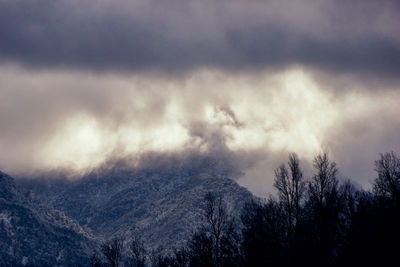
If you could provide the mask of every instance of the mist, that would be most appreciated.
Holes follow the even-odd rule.
[[[0,2],[0,32],[2,39],[0,46],[0,169],[15,175],[64,169],[76,174],[88,172],[113,159],[126,158],[138,159],[149,153],[167,156],[172,153],[184,154],[190,151],[216,156],[230,155],[243,174],[238,181],[259,195],[271,190],[273,171],[292,152],[296,152],[304,163],[309,165],[315,155],[325,150],[338,164],[343,178],[352,178],[365,187],[375,176],[372,165],[380,152],[400,150],[399,100],[400,40],[399,4],[395,1],[294,1],[184,1],[112,1],[7,1]]]
[[[206,69],[178,77],[164,76],[151,73],[144,75],[128,74],[99,74],[91,72],[56,71],[35,71],[13,66],[2,67],[0,79],[2,100],[0,122],[2,129],[0,145],[5,153],[0,154],[0,167],[5,171],[18,175],[34,172],[62,169],[80,173],[85,173],[114,158],[138,158],[148,153],[164,154],[191,151],[217,156],[231,154],[243,173],[239,181],[255,193],[262,194],[271,190],[273,170],[287,158],[288,153],[296,152],[305,164],[309,164],[317,153],[327,151],[338,162],[344,177],[349,176],[361,184],[368,184],[374,176],[371,166],[379,152],[395,149],[399,146],[397,137],[399,131],[398,106],[399,92],[389,86],[375,90],[359,87],[357,80],[345,78],[335,81],[346,87],[338,89],[331,82],[321,83],[326,79],[317,72],[297,66],[281,71],[246,72],[234,75],[226,71]]]

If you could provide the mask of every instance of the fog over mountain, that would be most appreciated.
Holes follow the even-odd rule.
[[[204,211],[204,196],[210,192],[222,197],[227,204],[227,210],[238,218],[245,203],[256,198],[248,191],[231,180],[239,175],[237,168],[224,159],[192,153],[184,156],[180,155],[161,156],[157,155],[147,155],[141,159],[140,166],[133,168],[131,163],[125,159],[108,162],[77,180],[71,182],[67,179],[68,173],[43,173],[35,179],[31,177],[18,180],[20,184],[31,191],[33,195],[74,219],[82,226],[101,239],[110,239],[115,236],[123,236],[126,244],[134,237],[141,237],[148,251],[155,251],[165,254],[183,246],[189,238],[191,233],[198,229],[203,222],[202,215]]]
[[[367,266],[388,265],[397,260],[400,216],[400,0],[113,0],[0,0],[0,266],[11,266],[232,266]]]
[[[309,164],[317,152],[327,151],[340,167],[342,177],[349,177],[365,187],[375,176],[371,165],[381,151],[400,150],[399,87],[400,57],[400,6],[397,1],[342,1],[338,0],[320,1],[246,1],[242,0],[226,1],[146,1],[142,0],[94,1],[47,0],[21,1],[4,0],[0,2],[0,130],[0,169],[17,176],[26,176],[30,173],[66,169],[75,174],[89,171],[112,159],[127,157],[139,161],[141,156],[151,153],[167,156],[171,153],[187,153],[194,151],[232,160],[233,165],[240,167],[241,175],[237,180],[258,195],[264,196],[272,190],[273,170],[292,152],[296,152],[305,165]]]

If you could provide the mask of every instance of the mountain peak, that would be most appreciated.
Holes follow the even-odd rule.
[[[128,168],[105,168],[92,172],[78,180],[72,181],[65,180],[61,182],[55,177],[35,181],[31,179],[21,183],[31,190],[46,203],[64,212],[70,217],[78,221],[82,226],[90,229],[94,235],[107,239],[117,235],[129,236],[136,233],[140,234],[147,248],[163,252],[181,246],[189,236],[201,223],[204,206],[204,197],[209,192],[216,193],[222,196],[233,213],[240,213],[244,203],[253,199],[252,194],[246,189],[238,185],[231,177],[230,168],[217,164],[209,165],[214,162],[208,158],[197,157],[193,159],[187,159],[177,162],[173,160],[169,161],[166,167],[162,164],[149,164],[144,168],[140,169]]]

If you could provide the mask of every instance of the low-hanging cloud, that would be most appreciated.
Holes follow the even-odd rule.
[[[0,57],[2,61],[14,62],[32,68],[54,68],[81,69],[101,71],[136,71],[157,70],[174,73],[208,67],[230,70],[261,69],[268,68],[277,69],[296,64],[338,72],[349,72],[380,76],[397,77],[400,73],[400,22],[399,18],[400,6],[397,1],[387,0],[348,1],[334,0],[324,1],[304,0],[300,1],[272,0],[267,1],[247,0],[164,1],[142,0],[129,1],[125,0],[110,1],[46,0],[2,0],[0,4]]]
[[[11,173],[25,173],[34,170],[48,170],[66,168],[75,171],[85,171],[98,167],[113,158],[139,158],[150,153],[184,155],[190,151],[211,155],[223,162],[232,161],[245,174],[239,181],[260,195],[271,190],[273,170],[281,162],[286,160],[288,153],[297,152],[304,163],[309,164],[317,152],[328,151],[341,168],[343,176],[349,176],[365,186],[373,177],[373,161],[380,152],[399,148],[400,144],[397,137],[400,130],[396,125],[400,125],[398,103],[400,96],[396,87],[389,87],[382,90],[365,90],[357,80],[345,79],[337,82],[348,89],[339,91],[333,82],[322,84],[313,71],[300,67],[273,72],[269,71],[253,73],[246,72],[234,75],[227,71],[206,69],[178,77],[158,76],[153,73],[141,74],[97,74],[92,72],[51,70],[30,71],[16,66],[2,66],[0,73],[0,123],[1,127],[0,144],[0,168]]]
[[[281,0],[220,0],[190,1],[170,0],[163,1],[147,0],[86,1],[76,0],[0,0],[0,169],[16,175],[37,170],[43,171],[67,169],[75,173],[89,171],[119,159],[140,162],[150,162],[158,158],[166,162],[177,162],[181,159],[206,155],[214,161],[243,173],[238,181],[260,195],[271,191],[273,169],[287,159],[288,153],[297,151],[306,171],[310,173],[310,163],[317,152],[326,151],[338,162],[342,177],[350,177],[366,187],[374,177],[373,162],[380,152],[400,149],[399,128],[400,21],[398,1],[357,0],[353,1]]]

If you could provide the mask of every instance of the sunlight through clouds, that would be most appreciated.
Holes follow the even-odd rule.
[[[160,75],[156,73],[126,74],[65,71],[61,70],[32,71],[14,65],[0,68],[0,97],[9,99],[0,108],[1,129],[0,146],[6,153],[0,154],[0,166],[4,171],[13,172],[63,168],[81,172],[92,169],[114,157],[132,157],[138,159],[145,153],[179,153],[187,151],[197,151],[201,153],[232,153],[240,156],[241,160],[252,162],[252,169],[242,169],[250,181],[244,184],[250,188],[262,188],[267,182],[257,178],[273,174],[273,168],[292,151],[298,153],[303,160],[309,163],[318,151],[327,151],[343,167],[343,173],[356,176],[360,167],[354,167],[350,157],[360,158],[359,166],[372,163],[378,152],[394,148],[385,143],[396,143],[400,94],[390,83],[378,90],[367,89],[366,84],[357,80],[340,77],[327,77],[313,70],[298,65],[278,71],[240,72],[234,73],[210,68],[206,68],[176,76]],[[360,176],[360,181],[367,181],[373,170],[369,169]]]
[[[65,124],[47,143],[41,153],[40,159],[45,166],[46,167],[55,168],[60,167],[69,167],[73,169],[80,170],[96,166],[104,161],[112,149],[112,143],[113,135],[105,132],[95,119],[83,114],[80,114],[68,120]]]
[[[267,89],[268,95],[263,95],[261,90],[254,94],[249,94],[244,102],[246,102],[239,107],[245,111],[234,112],[241,115],[240,119],[246,122],[246,126],[242,128],[232,129],[233,139],[227,144],[234,149],[245,149],[249,147],[254,149],[258,149],[265,145],[269,150],[276,151],[297,151],[306,157],[310,158],[317,153],[322,150],[325,134],[335,121],[339,111],[336,108],[332,102],[329,92],[323,92],[303,70],[295,69],[277,75],[273,78],[275,87],[268,88],[269,84],[263,84]],[[259,112],[255,114],[251,111],[258,110]],[[233,105],[232,110],[237,111]],[[253,119],[248,115],[252,113]]]
[[[300,68],[293,68],[279,73],[264,73],[261,78],[250,75],[241,75],[234,77],[222,72],[206,71],[191,74],[190,78],[186,80],[159,79],[152,82],[152,89],[144,91],[140,88],[147,85],[149,77],[129,77],[103,81],[109,86],[118,85],[115,92],[123,101],[117,103],[114,94],[109,109],[127,110],[119,124],[109,126],[109,121],[93,112],[83,111],[65,118],[66,123],[61,125],[53,136],[46,141],[40,154],[42,155],[40,164],[49,167],[66,167],[81,170],[96,166],[115,154],[128,155],[155,152],[182,151],[189,147],[203,151],[217,149],[211,138],[218,138],[232,151],[244,151],[263,150],[269,153],[287,153],[295,151],[310,161],[316,153],[325,150],[329,131],[344,118],[343,112],[348,113],[343,103],[351,101],[346,98],[337,101],[329,90],[323,90],[315,82],[309,72]],[[165,89],[165,97],[156,100],[156,87]],[[363,110],[368,102],[360,100],[352,109]],[[197,97],[196,92],[200,88],[212,97]],[[181,91],[188,92],[185,98],[178,97]],[[230,94],[225,97],[219,93],[221,89]]]

